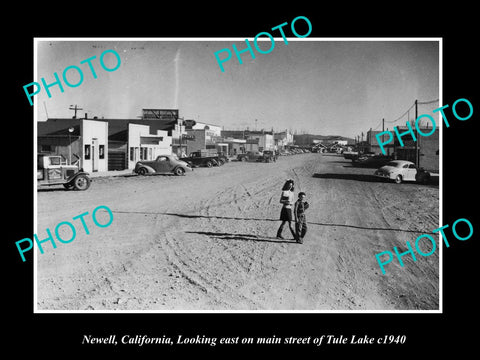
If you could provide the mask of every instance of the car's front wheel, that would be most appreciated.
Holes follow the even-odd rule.
[[[81,191],[86,190],[89,188],[90,184],[90,179],[85,175],[78,175],[73,182],[73,187],[74,185],[75,190],[79,190]]]
[[[183,168],[179,167],[178,167],[174,170],[174,174],[178,176],[181,176],[185,174],[185,170]]]
[[[401,183],[403,179],[401,175],[397,175],[395,178],[395,182],[398,184],[399,184]]]

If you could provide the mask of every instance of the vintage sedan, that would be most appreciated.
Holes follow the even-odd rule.
[[[155,160],[149,161],[141,161],[137,162],[134,171],[135,174],[144,175],[158,173],[172,173],[176,175],[184,175],[188,171],[193,171],[193,168],[187,163],[176,158],[176,156],[170,155],[159,155]]]
[[[264,160],[263,157],[263,153],[258,151],[248,151],[248,152],[240,154],[237,155],[237,160],[240,161],[246,162],[247,161],[254,161],[259,162]]]
[[[397,183],[401,183],[403,181],[414,181],[422,183],[429,183],[431,175],[428,171],[426,171],[422,168],[417,168],[414,163],[409,161],[403,160],[393,160],[376,170],[374,174],[375,176],[387,179],[393,180]]]
[[[352,158],[352,164],[355,166],[359,167],[363,167],[378,168],[387,164],[392,160],[391,156],[382,155],[368,154],[362,154],[355,158]]]

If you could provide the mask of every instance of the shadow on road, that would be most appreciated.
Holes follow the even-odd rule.
[[[214,216],[186,214],[170,213],[162,212],[164,213],[153,212],[131,211],[111,211],[114,213],[137,214],[165,215],[191,219],[194,218],[218,219],[237,220],[246,220],[263,221],[280,222],[280,219],[266,219],[238,217]],[[417,234],[429,233],[429,232],[413,230],[393,228],[365,227],[353,225],[342,224],[320,223],[315,222],[307,221],[307,224],[320,226],[343,227],[363,230],[386,231],[396,231],[410,233],[419,233]],[[231,235],[240,236],[243,234],[235,234],[219,233],[225,235]],[[242,235],[244,236],[248,236],[252,237],[257,235]],[[219,234],[217,233],[207,233],[210,234]],[[197,233],[203,233],[202,231]]]
[[[315,178],[331,179],[352,180],[370,182],[383,182],[386,181],[382,179],[369,174],[358,174],[344,173],[346,174],[338,173],[316,173],[312,175]]]
[[[188,214],[168,213],[159,213],[157,214],[164,215],[168,215],[180,217],[185,218],[207,218],[211,219],[212,218],[220,219],[235,220],[246,220],[263,221],[267,221],[278,222],[281,220],[277,219],[271,219],[261,218],[263,219],[256,218],[234,217],[219,216],[213,215],[192,215]]]
[[[271,237],[261,236],[250,234],[228,233],[215,232],[199,231],[186,231],[186,233],[190,233],[194,234],[205,235],[219,239],[226,240],[256,241],[276,243],[285,243],[296,244],[296,240],[290,240],[292,241],[278,239]]]
[[[63,187],[38,187],[37,190],[37,192],[54,192],[63,191],[61,192],[68,191],[73,191],[75,190],[70,190],[66,189]]]
[[[416,233],[420,234],[429,233],[429,232],[413,230],[404,229],[392,228],[369,227],[365,227],[353,225],[339,224],[315,223],[317,222],[307,222],[307,224],[312,225],[324,226],[345,227],[349,228],[365,230],[384,231],[394,231],[410,233]]]

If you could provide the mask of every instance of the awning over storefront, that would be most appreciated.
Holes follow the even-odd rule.
[[[160,144],[158,143],[163,141],[163,137],[153,136],[146,137],[144,136],[140,136],[140,144],[143,145],[158,145]]]

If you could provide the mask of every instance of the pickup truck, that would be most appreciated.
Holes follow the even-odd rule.
[[[37,185],[42,186],[63,185],[67,189],[73,189],[83,191],[89,188],[91,181],[88,173],[84,172],[82,168],[79,167],[79,164],[68,164],[66,160],[62,155],[42,154],[37,154]]]
[[[190,153],[189,157],[183,157],[179,159],[188,163],[193,167],[205,166],[207,167],[218,166],[223,165],[226,161],[225,156],[219,156],[219,154],[215,152],[204,151],[200,150],[201,151],[197,151]]]

